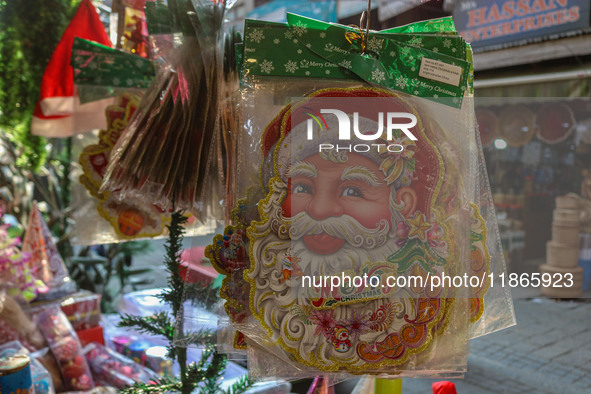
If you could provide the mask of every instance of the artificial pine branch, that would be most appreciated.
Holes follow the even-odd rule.
[[[182,241],[184,233],[183,225],[187,219],[179,210],[172,213],[171,223],[168,227],[169,233],[169,237],[165,247],[166,253],[165,264],[169,277],[168,281],[169,289],[161,295],[163,300],[171,305],[173,315],[177,321],[183,321],[182,303],[184,287],[184,281],[181,277],[179,268],[181,263],[180,256],[182,248]],[[174,350],[169,353],[174,355],[179,364],[181,381],[181,394],[190,394],[194,387],[191,383],[187,381],[186,371],[187,367],[187,349],[184,347],[174,347],[171,340],[169,349]]]
[[[212,343],[208,339],[213,338],[213,333],[205,329],[193,333],[187,334],[174,321],[183,321],[183,296],[185,287],[179,271],[182,242],[184,231],[182,225],[187,221],[181,212],[174,212],[169,227],[169,236],[165,246],[166,253],[165,260],[166,269],[169,274],[169,289],[161,295],[162,300],[171,307],[172,313],[163,312],[147,317],[142,317],[126,315],[121,320],[119,327],[135,327],[141,332],[164,336],[168,340],[169,357],[179,363],[180,369],[180,380],[163,379],[157,383],[151,384],[137,383],[121,392],[128,394],[145,394],[174,391],[189,394],[198,387],[200,393],[214,394],[226,392],[220,388],[221,379],[227,363],[227,357],[217,352],[213,345],[206,346],[199,362],[187,365],[187,347],[175,346],[174,339],[178,337],[187,338],[189,344]],[[249,378],[239,380],[227,393],[232,394],[242,393],[252,386],[253,382]],[[212,292],[204,286],[204,290],[198,290],[196,294],[208,294]]]
[[[211,281],[208,286],[204,286],[200,283],[188,284],[185,285],[184,295],[185,293],[185,299],[189,301],[194,305],[203,306],[208,310],[212,310],[216,305],[219,294],[219,287],[214,287],[214,281]]]
[[[215,350],[213,350],[212,358],[207,368],[206,375],[206,379],[213,382],[217,383],[223,374],[227,363],[227,359],[226,356],[219,353]]]
[[[174,346],[173,342],[176,334],[176,329],[168,313],[160,313],[147,318],[137,317],[127,315],[121,320],[120,327],[137,327],[140,331],[165,336],[169,342],[169,355],[179,363],[181,382],[164,382],[167,387],[164,391],[179,391],[184,394],[190,393],[195,387],[187,379],[186,373],[187,365],[187,348]],[[182,320],[182,303],[184,284],[179,272],[180,260],[184,230],[182,226],[186,221],[186,217],[181,212],[175,211],[172,215],[171,222],[168,228],[169,236],[165,246],[166,254],[164,263],[169,274],[168,282],[169,286],[168,290],[163,293],[161,299],[172,307],[172,315],[178,320]],[[150,392],[157,392],[158,385],[137,385],[128,389],[128,393],[144,393],[151,386]]]
[[[126,315],[122,318],[119,324],[120,327],[134,327],[140,332],[163,336],[170,341],[174,340],[175,328],[169,315],[167,312],[161,312],[148,317],[145,317]]]
[[[147,384],[143,383],[136,383],[132,386],[121,390],[118,392],[125,394],[142,394],[159,393],[171,391],[181,391],[181,382],[172,380],[164,379],[156,383]]]
[[[201,366],[200,368],[199,365],[204,359],[203,357],[199,363],[192,363],[188,365],[187,370],[187,380],[191,382],[196,386],[197,384],[205,379],[206,369]]]
[[[183,292],[184,290],[184,283],[179,270],[180,262],[180,254],[182,250],[182,241],[184,234],[183,224],[188,220],[181,212],[174,212],[171,219],[171,223],[168,227],[169,233],[169,237],[165,247],[166,252],[165,263],[166,269],[169,275],[168,283],[169,287],[167,291],[163,292],[161,296],[162,300],[171,305],[175,317],[182,307]]]
[[[242,377],[227,390],[226,389],[225,394],[237,394],[242,393],[247,390],[253,386],[254,382],[248,375],[244,375],[246,376]]]

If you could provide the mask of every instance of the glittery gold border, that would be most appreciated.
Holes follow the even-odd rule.
[[[480,213],[478,206],[471,202],[470,205],[473,210],[472,218],[478,221],[479,225],[477,233],[481,235],[482,239],[476,243],[480,248],[483,251],[485,260],[486,284],[484,288],[476,293],[479,295],[480,303],[478,312],[471,317],[470,322],[473,323],[477,322],[483,315],[485,307],[484,297],[490,287],[490,280],[489,280],[491,256],[487,244],[488,231],[484,219]]]
[[[249,304],[252,315],[259,321],[271,338],[273,330],[267,324],[264,318],[265,308],[261,307],[258,313],[254,303],[256,281],[249,276],[253,273],[256,262],[254,255],[254,242],[258,237],[253,234],[256,226],[261,226],[269,220],[262,207],[267,204],[275,192],[273,185],[276,181],[280,181],[277,160],[279,150],[286,135],[285,128],[291,109],[291,105],[284,115],[281,126],[280,140],[276,143],[273,155],[273,169],[275,174],[269,181],[267,196],[258,203],[260,220],[252,223],[247,230],[247,235],[250,241],[249,252],[251,266],[244,271],[244,278],[250,285],[250,291]],[[289,346],[279,336],[277,343],[303,365],[314,367],[324,371],[366,371],[370,368],[381,368],[405,363],[410,355],[424,351],[431,343],[432,337],[432,329],[449,311],[451,303],[446,300],[439,298],[441,304],[438,316],[426,325],[427,336],[423,345],[417,348],[406,348],[404,356],[396,360],[388,359],[375,363],[366,363],[356,366],[341,362],[328,366],[321,364],[312,352],[309,356],[310,361],[303,359],[297,350]],[[435,153],[439,164],[440,176],[435,186],[431,201],[431,209],[435,206],[442,183],[445,176],[445,167],[440,153],[424,132],[420,117],[417,117],[418,130]],[[329,88],[316,91],[307,97],[314,97],[324,92],[353,91],[372,91],[404,100],[394,93],[381,89],[366,87],[357,87],[353,88]],[[265,188],[262,177],[262,168],[265,158],[263,157],[260,174],[261,185]],[[417,114],[412,106],[408,106],[410,110]],[[261,137],[261,147],[264,137],[264,133]],[[261,237],[268,235],[268,230]],[[359,303],[363,300],[354,300]],[[275,117],[274,122],[279,118]]]

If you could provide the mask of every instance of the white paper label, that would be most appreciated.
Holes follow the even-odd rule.
[[[440,82],[455,86],[459,86],[462,73],[462,67],[423,57],[421,63],[419,74],[419,76]]]

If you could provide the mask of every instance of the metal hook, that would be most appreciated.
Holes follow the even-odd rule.
[[[366,54],[367,48],[367,37],[365,33],[363,31],[365,30],[367,19],[367,12],[363,11],[360,18],[359,26],[358,31],[359,29],[359,34],[361,38],[361,43],[362,54]]]
[[[368,7],[367,11],[363,11],[360,18],[359,26],[351,25],[349,26],[358,30],[358,33],[349,31],[344,34],[348,42],[352,44],[354,42],[359,42],[362,50],[362,55],[367,53],[369,33],[369,25],[371,9],[371,0],[368,0]],[[365,33],[362,31],[365,30]]]
[[[371,18],[371,0],[368,0],[368,5],[367,12],[362,13],[362,18],[363,20],[365,15],[366,26],[365,41],[365,46],[364,44],[365,49],[364,52],[366,51],[368,47],[369,29],[370,22]]]
[[[364,30],[366,25],[365,24],[367,15],[367,11],[364,10],[361,15],[360,19],[359,26],[361,30]]]

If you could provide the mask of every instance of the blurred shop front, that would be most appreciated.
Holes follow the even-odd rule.
[[[582,187],[585,178],[591,179],[591,68],[590,0],[479,0],[457,1],[452,6],[457,30],[471,43],[475,53],[475,88],[477,116],[506,255],[511,272],[534,272],[545,261],[547,241],[551,239],[555,197],[574,192],[590,199]]]

